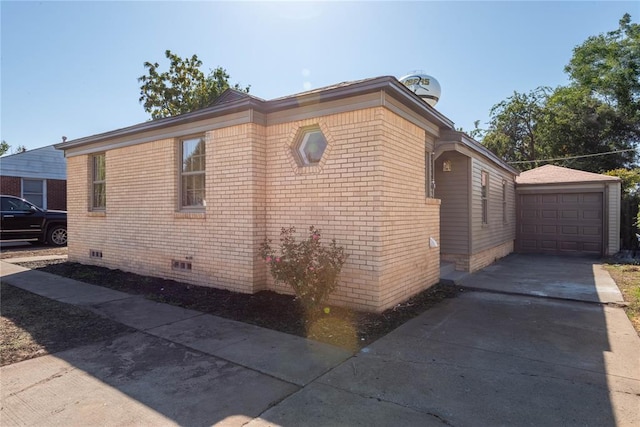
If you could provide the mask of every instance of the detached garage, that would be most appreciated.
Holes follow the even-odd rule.
[[[602,256],[615,254],[619,251],[620,235],[620,178],[550,165],[546,165],[522,173],[516,178],[517,212],[516,251],[523,253],[538,253],[588,255]]]

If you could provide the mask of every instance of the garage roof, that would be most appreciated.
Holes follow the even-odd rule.
[[[551,165],[545,165],[522,173],[515,178],[518,185],[525,184],[551,184],[574,183],[597,182],[613,182],[620,181],[620,178],[601,174],[599,174]]]

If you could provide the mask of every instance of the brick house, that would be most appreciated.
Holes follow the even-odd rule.
[[[288,294],[291,290],[273,283],[257,249],[266,236],[277,242],[281,227],[296,226],[302,233],[312,224],[321,230],[325,239],[335,238],[350,255],[341,275],[341,285],[332,297],[333,303],[371,311],[382,311],[439,281],[441,254],[462,270],[473,271],[512,251],[515,237],[514,179],[517,172],[467,136],[454,130],[453,123],[391,76],[340,84],[268,101],[230,90],[207,109],[145,123],[56,145],[65,151],[68,164],[69,260],[248,293],[269,289]],[[457,227],[469,235],[466,246],[458,242]],[[467,204],[461,212],[462,194]]]
[[[66,160],[64,154],[51,145],[15,154],[0,157],[0,193],[4,195],[11,195],[24,198],[41,208],[46,209],[66,210]]]

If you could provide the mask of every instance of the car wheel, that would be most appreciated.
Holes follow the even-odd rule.
[[[67,230],[65,226],[61,225],[56,225],[51,227],[48,231],[47,238],[47,242],[52,245],[59,246],[63,246],[67,244]]]

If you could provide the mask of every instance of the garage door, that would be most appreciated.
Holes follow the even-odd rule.
[[[602,255],[603,237],[603,200],[602,193],[556,193],[552,194],[520,194],[518,200],[518,218],[516,242],[517,252],[589,255]]]

